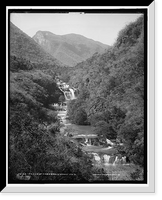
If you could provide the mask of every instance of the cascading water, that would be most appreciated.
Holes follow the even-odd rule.
[[[65,99],[67,100],[71,100],[71,93],[69,92],[64,92]]]
[[[100,155],[96,153],[93,152],[89,154],[92,154],[95,162],[99,164],[110,165],[123,164],[127,164],[126,160],[126,156],[121,157],[113,155],[109,155],[105,154],[104,155]],[[69,88],[70,87],[66,84],[60,81],[58,81],[58,86],[59,88],[63,93],[65,97],[66,101],[67,101],[71,100],[76,99],[75,93],[75,89]],[[67,111],[61,111],[58,113],[58,117],[59,115],[61,119],[63,124],[64,124],[66,128],[66,126],[71,125],[69,122],[68,124],[66,119],[67,115]],[[86,146],[90,146],[95,144],[93,144],[94,142],[92,141],[96,139],[94,139],[85,137],[85,142]],[[112,148],[113,148],[114,144],[110,140],[106,139],[106,143],[109,145],[107,149]],[[64,134],[64,128],[63,126],[62,131]]]
[[[126,165],[127,165],[126,160],[126,156],[121,157],[117,156],[109,155],[105,154],[100,156],[96,153],[92,153],[94,152],[90,153],[92,154],[94,158],[94,162],[95,161],[98,163],[106,165],[112,165],[114,166],[119,164]]]
[[[69,101],[75,99],[76,99],[75,92],[74,93],[75,89],[74,87],[73,89],[68,87],[70,86],[68,85],[62,81],[57,77],[56,80],[58,87],[63,93],[66,101],[63,103],[66,105],[67,101]],[[60,128],[60,132],[63,134],[67,134],[65,132],[66,127],[72,124],[67,120],[67,106],[63,106],[60,107],[65,110],[58,111],[60,112],[57,113],[59,114],[57,114],[60,119],[60,121],[64,126]]]
[[[69,88],[69,89],[71,93],[71,100],[76,99],[76,97],[73,89],[71,88]]]
[[[105,155],[103,156],[104,162],[105,163],[109,163],[110,157],[110,155]]]
[[[99,155],[96,153],[92,153],[94,157],[94,159],[97,163],[101,163],[101,159]]]
[[[89,138],[85,138],[85,142],[86,146],[91,146]]]
[[[118,158],[116,155],[115,160],[113,163],[113,165],[117,164]]]
[[[63,92],[65,97],[66,101],[76,99],[76,98],[75,94],[74,89],[67,87],[67,85],[63,85],[61,86],[58,84],[59,89]]]

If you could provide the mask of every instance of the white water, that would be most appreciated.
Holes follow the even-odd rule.
[[[92,153],[93,157],[94,155],[94,160],[99,163],[101,162],[101,160],[100,156],[96,153]]]
[[[57,81],[57,84],[59,88],[64,94],[66,101],[76,99],[75,92],[73,91],[76,91],[68,86],[70,85],[66,85],[68,84],[61,82],[63,81],[59,82],[61,81]]]
[[[106,155],[106,153],[103,157],[104,161],[104,163],[109,163],[110,155]]]
[[[96,153],[92,153],[94,152],[88,154],[92,154],[94,158],[94,160],[98,163],[100,162],[102,164],[108,166],[106,165],[110,165],[114,166],[118,164],[127,165],[126,162],[126,156],[124,156],[120,158],[117,156],[113,156],[105,154],[100,156]]]
[[[113,156],[105,154],[101,156],[100,156],[96,153],[92,152],[89,154],[92,154],[95,162],[106,165],[127,164],[126,163],[126,156],[120,157],[120,158],[117,156]],[[58,85],[59,89],[63,92],[66,100],[67,101],[71,100],[76,99],[76,98],[74,91],[76,90],[68,87],[70,86],[64,83],[61,87],[58,83]],[[64,127],[63,126],[60,130],[60,132],[65,134],[65,130],[67,126],[72,125],[66,118],[67,116],[67,109],[66,107],[66,111],[60,111],[59,110],[58,115],[60,118]],[[87,146],[91,146],[90,137],[88,140],[87,135],[86,133],[86,135],[82,134],[79,136],[85,136],[85,143]],[[107,144],[110,145],[109,147],[105,148],[106,149],[104,150],[113,148],[114,144],[110,140],[106,139]],[[92,134],[88,134],[89,136],[91,135],[95,136]],[[83,130],[84,132],[86,131],[84,130]],[[77,126],[80,127],[82,126]],[[102,149],[103,151],[103,148]]]
[[[107,144],[114,145],[114,143],[113,143],[108,139],[106,139]]]
[[[69,89],[71,93],[71,100],[76,99],[76,97],[74,93],[74,90],[71,88],[69,88]]]

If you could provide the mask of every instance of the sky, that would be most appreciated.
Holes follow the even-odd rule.
[[[117,14],[113,13],[109,14],[100,14],[68,13],[11,13],[10,19],[12,23],[16,25],[20,29],[24,32],[31,37],[33,37],[37,31],[41,30],[42,31],[49,31],[57,35],[62,35],[66,34],[73,33],[79,34],[97,41],[99,41],[105,44],[112,45],[115,41],[118,35],[119,31],[131,22],[135,21],[141,14],[136,13],[132,14]]]

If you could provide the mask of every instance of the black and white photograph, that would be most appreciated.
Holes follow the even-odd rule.
[[[99,184],[131,184],[148,184],[148,146],[147,89],[148,57],[147,53],[148,47],[148,10],[141,8],[131,9],[32,9],[8,9],[8,16],[8,177],[8,184],[15,184],[88,184],[92,185]]]

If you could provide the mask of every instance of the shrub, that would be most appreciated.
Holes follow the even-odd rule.
[[[53,136],[57,136],[55,135],[58,134],[60,131],[60,125],[57,121],[55,124],[51,124],[48,128],[49,133]]]
[[[112,126],[107,123],[107,122],[104,121],[100,121],[95,124],[94,132],[98,135],[102,137],[104,137],[110,139],[116,139],[117,135],[117,133],[113,130]]]
[[[78,108],[74,114],[74,118],[73,121],[75,124],[82,125],[86,125],[87,123],[87,115],[84,109],[82,108]]]
[[[69,118],[74,124],[83,125],[87,125],[88,123],[87,114],[85,110],[82,106],[82,102],[81,101],[76,99],[77,100],[73,100],[68,103],[68,114]]]
[[[139,168],[138,167],[135,171],[130,174],[131,179],[134,180],[143,180],[143,170]]]

